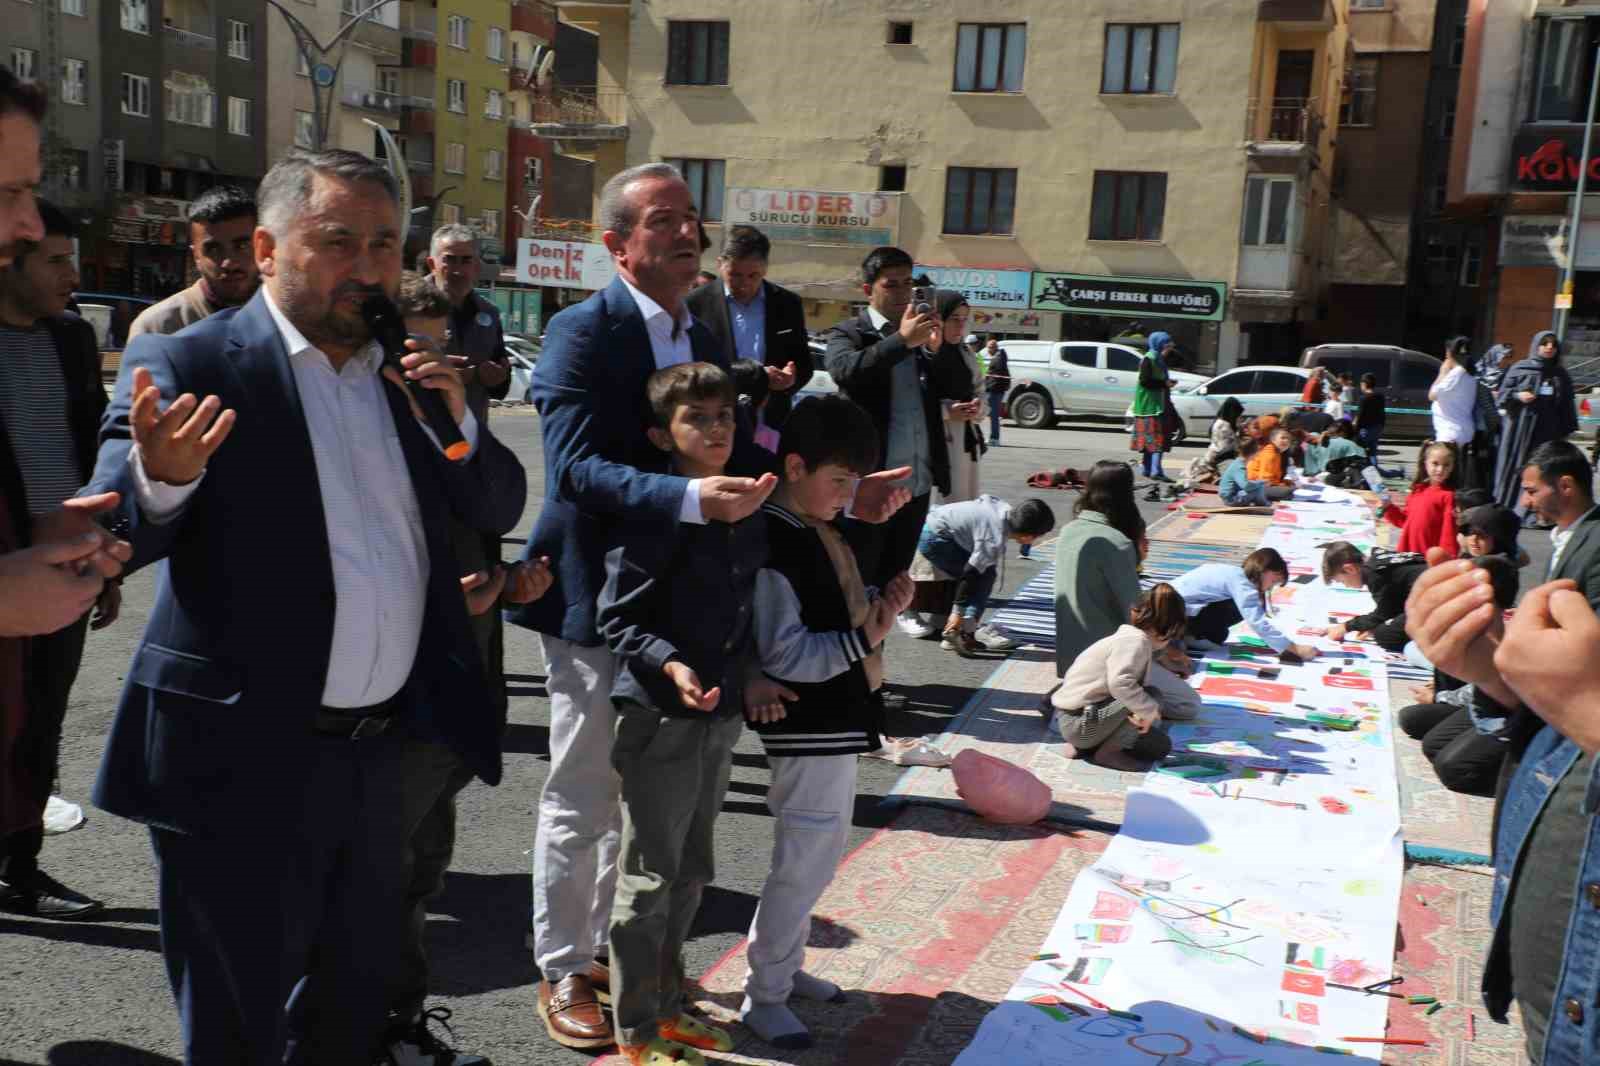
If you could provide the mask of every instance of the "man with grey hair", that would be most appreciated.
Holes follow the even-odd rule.
[[[657,369],[696,359],[727,368],[725,354],[705,327],[694,321],[683,300],[699,270],[699,217],[688,188],[674,167],[657,162],[624,170],[605,183],[598,205],[604,243],[619,271],[610,286],[552,318],[532,385],[544,442],[546,495],[524,558],[550,557],[556,583],[542,599],[508,613],[508,620],[540,633],[551,705],[550,769],[541,793],[533,865],[532,944],[542,976],[539,988],[540,1013],[551,1038],[568,1047],[597,1048],[611,1044],[613,1028],[599,1006],[596,988],[609,992],[612,974],[602,960],[607,950],[621,828],[620,781],[610,759],[617,714],[610,697],[618,664],[596,631],[596,600],[603,584],[606,553],[618,544],[622,524],[653,527],[669,538],[681,523],[737,522],[753,514],[774,487],[770,456],[755,445],[749,423],[739,426],[729,469],[753,476],[680,477],[670,473],[667,455],[649,441],[645,382]],[[881,519],[909,498],[878,475],[862,481],[856,508]],[[650,975],[619,973],[620,982],[650,980]],[[618,1018],[619,1028],[637,1027],[641,1020]],[[710,875],[685,869],[686,881]]]
[[[478,236],[471,228],[459,223],[448,223],[434,230],[424,267],[432,282],[450,301],[452,308],[449,324],[450,336],[446,351],[465,383],[469,405],[480,422],[488,419],[488,399],[504,399],[509,387],[510,369],[498,307],[475,293],[482,265]]]
[[[399,289],[403,235],[393,180],[382,165],[352,151],[290,152],[261,181],[253,252],[264,282],[253,298],[172,335],[144,334],[129,346],[103,427],[93,487],[117,489],[136,567],[166,561],[147,629],[130,665],[93,798],[104,810],[148,824],[159,867],[161,940],[190,1064],[372,1063],[380,1054],[402,919],[408,800],[403,754],[411,737],[445,743],[490,784],[500,776],[500,739],[449,539],[449,515],[482,530],[508,531],[522,515],[526,481],[519,463],[469,412],[458,374],[422,341],[410,340],[396,370],[361,314],[364,300]],[[461,461],[448,460],[403,383],[402,374],[441,396],[472,450]]]

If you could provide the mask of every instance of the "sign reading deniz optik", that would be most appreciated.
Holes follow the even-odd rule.
[[[1037,310],[1065,311],[1071,313],[1216,321],[1222,319],[1227,288],[1224,283],[1212,282],[1035,272],[1033,276],[1032,307]]]
[[[746,224],[758,227],[772,240],[795,241],[823,244],[858,244],[879,245],[894,244],[897,235],[900,209],[900,195],[874,192],[838,192],[815,190],[746,188],[736,187],[727,189],[723,220],[725,224]]]
[[[602,244],[532,239],[520,239],[516,274],[519,281],[534,285],[591,290],[604,289],[616,275],[616,266],[610,254]]]
[[[1573,190],[1577,186],[1582,154],[1582,126],[1573,128],[1543,129],[1520,132],[1514,137],[1511,156],[1511,179],[1514,187],[1526,190],[1555,191]],[[1600,140],[1592,150],[1587,166],[1589,183],[1600,183]]]

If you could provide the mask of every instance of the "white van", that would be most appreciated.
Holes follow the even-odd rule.
[[[1122,416],[1132,401],[1143,351],[1121,343],[1084,341],[1004,341],[1000,346],[1007,354],[1012,385],[1006,401],[1010,415],[1021,428],[1042,428],[1052,426],[1059,415],[1088,415],[1112,417]],[[1191,387],[1207,380],[1204,376],[1171,370],[1175,388]]]

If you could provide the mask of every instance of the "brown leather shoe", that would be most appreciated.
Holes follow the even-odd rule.
[[[591,963],[588,975],[589,981],[599,1002],[604,1005],[609,1005],[611,1001],[611,979],[608,963],[595,961]]]
[[[562,979],[553,989],[548,981],[542,980],[539,985],[539,1003],[542,1019],[551,1038],[565,1047],[584,1049],[607,1047],[614,1043],[612,1027],[602,1010],[588,975],[575,974]]]

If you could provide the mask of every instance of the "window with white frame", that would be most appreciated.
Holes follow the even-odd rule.
[[[500,234],[500,211],[496,209],[484,209],[480,217],[478,227],[479,235],[484,238],[498,241]]]
[[[149,34],[149,0],[121,0],[120,7],[120,25],[123,30],[144,34]]]
[[[468,49],[469,18],[459,15],[450,15],[447,20],[448,42],[450,46],[461,49]]]
[[[233,58],[247,60],[251,59],[252,43],[252,28],[249,23],[237,20],[228,19],[228,55]]]
[[[228,102],[228,133],[243,136],[251,136],[251,101],[245,98],[229,97]]]
[[[440,205],[440,209],[441,219],[443,224],[460,224],[462,220],[462,208],[458,205],[445,203]]]
[[[504,61],[504,55],[505,31],[498,27],[490,27],[487,34],[486,47],[486,52],[489,59],[497,61]]]
[[[150,113],[150,81],[148,77],[123,73],[121,77],[121,109],[123,114],[141,117],[148,117]]]
[[[208,82],[200,77],[173,71],[164,84],[166,103],[165,114],[167,120],[175,123],[208,128],[213,126],[215,97]]]
[[[500,90],[488,89],[486,95],[484,115],[490,118],[498,119],[503,117],[503,94]]]
[[[447,144],[444,163],[444,168],[447,173],[458,174],[465,174],[465,155],[466,147],[464,143],[458,142],[451,142]]]
[[[1291,178],[1252,177],[1247,180],[1242,245],[1254,247],[1284,247],[1290,241],[1295,181]]]
[[[381,67],[378,72],[380,90],[391,95],[400,95],[400,71],[392,67]]]
[[[17,47],[13,47],[11,51],[11,68],[13,72],[20,80],[30,82],[36,79],[38,54],[35,50]]]
[[[302,148],[312,148],[315,141],[315,120],[313,112],[298,110],[295,113],[294,140],[295,146]]]
[[[62,63],[62,88],[61,97],[64,104],[83,106],[87,104],[87,64],[83,59],[65,58]]]
[[[60,0],[60,10],[64,14],[79,16],[85,16],[86,12],[85,0]]]
[[[447,107],[450,111],[464,114],[466,110],[465,103],[465,81],[458,79],[447,79]]]
[[[483,178],[490,180],[504,180],[504,152],[499,149],[488,149],[484,151],[483,166]]]

